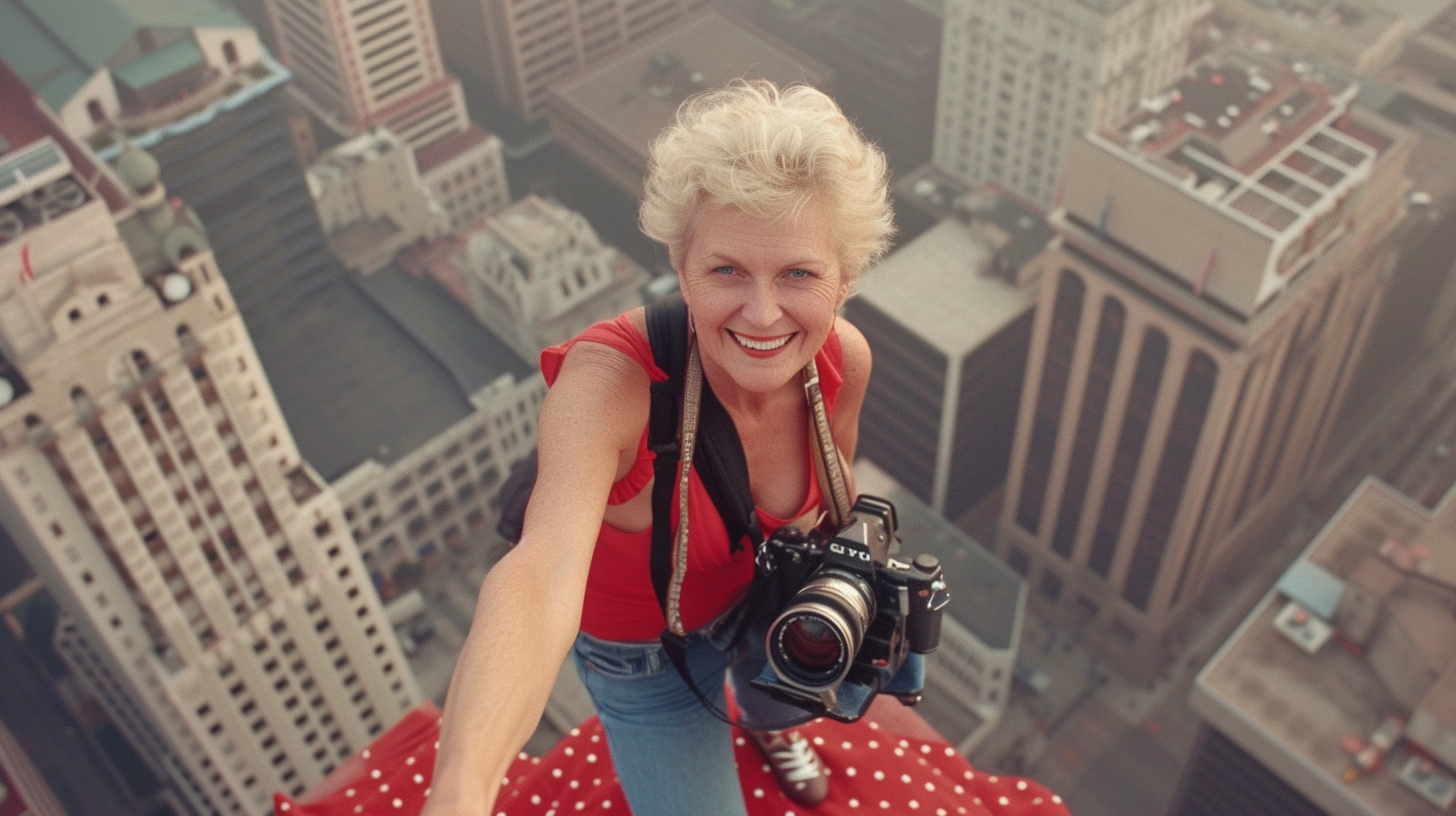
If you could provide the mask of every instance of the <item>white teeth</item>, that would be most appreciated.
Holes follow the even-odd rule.
[[[730,332],[737,342],[749,349],[760,351],[771,351],[784,347],[793,335],[787,335],[775,340],[767,341],[759,341],[751,340],[735,333]]]

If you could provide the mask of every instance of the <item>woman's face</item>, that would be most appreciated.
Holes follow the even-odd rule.
[[[848,293],[849,281],[840,264],[832,230],[823,207],[812,201],[796,215],[767,219],[751,216],[732,206],[704,208],[698,215],[678,266],[681,288],[692,315],[704,368],[717,383],[723,375],[748,392],[767,393],[783,386],[811,360],[825,340]]]

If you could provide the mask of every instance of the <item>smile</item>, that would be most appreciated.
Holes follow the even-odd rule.
[[[763,352],[773,351],[783,347],[793,338],[794,333],[771,339],[755,339],[730,331],[728,332],[740,345],[749,350]]]

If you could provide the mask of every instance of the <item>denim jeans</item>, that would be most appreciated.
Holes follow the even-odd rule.
[[[707,711],[682,679],[659,642],[608,642],[581,632],[574,647],[575,664],[597,710],[607,737],[609,751],[633,816],[747,816],[735,762],[730,727]],[[690,635],[687,648],[688,666],[696,686],[721,712],[725,710],[724,680],[727,675],[744,724],[778,728],[807,721],[813,717],[800,708],[776,701],[747,684],[763,667],[762,636],[749,635],[746,647],[730,650],[731,633],[714,634],[706,630]]]

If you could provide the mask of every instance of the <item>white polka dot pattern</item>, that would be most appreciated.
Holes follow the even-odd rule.
[[[830,797],[819,806],[805,811],[786,799],[755,747],[736,732],[734,743],[749,816],[814,816],[877,813],[930,813],[945,816],[1070,816],[1061,799],[1033,780],[978,773],[943,740],[903,735],[869,717],[853,725],[821,720],[800,729],[816,747],[831,774]],[[360,813],[417,814],[423,807],[438,745],[439,712],[427,703],[409,715],[366,750],[344,764],[319,786],[319,791],[300,801],[275,793],[276,816],[331,816]],[[599,722],[593,718],[572,731],[545,757],[518,756],[503,781],[494,816],[564,816],[568,814],[630,814],[607,755]]]

